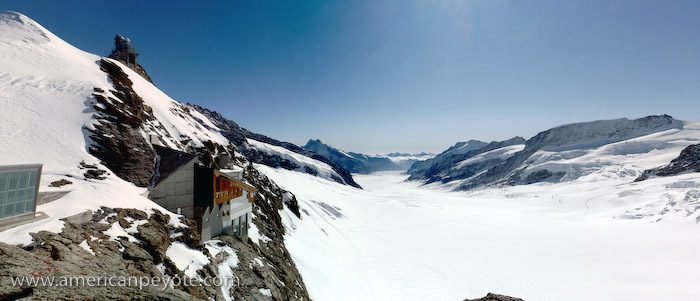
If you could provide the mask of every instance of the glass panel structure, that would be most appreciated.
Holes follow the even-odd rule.
[[[0,219],[9,218],[19,215],[36,211],[36,205],[42,165],[37,164],[35,165],[22,165],[0,166]]]

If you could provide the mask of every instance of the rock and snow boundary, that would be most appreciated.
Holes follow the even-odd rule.
[[[198,154],[210,159],[221,154],[234,155],[234,163],[240,166],[248,165],[246,158],[234,154],[235,147],[207,117],[188,106],[175,101],[122,63],[82,51],[65,42],[26,16],[15,12],[0,13],[0,105],[3,109],[3,117],[0,121],[0,165],[43,163],[40,192],[68,192],[57,200],[36,206],[38,211],[46,213],[48,218],[19,226],[0,233],[0,247],[7,254],[18,254],[0,263],[3,271],[15,268],[18,276],[29,268],[40,270],[36,263],[61,266],[65,275],[77,273],[85,265],[98,268],[85,270],[116,275],[196,276],[234,275],[241,280],[237,286],[225,285],[212,290],[180,287],[175,287],[164,292],[123,290],[107,288],[96,290],[65,290],[65,296],[81,299],[101,299],[106,296],[151,299],[161,295],[175,300],[197,298],[236,299],[252,298],[309,299],[304,284],[284,245],[284,229],[279,222],[279,210],[295,200],[283,198],[284,192],[265,177],[252,170],[246,172],[246,180],[262,191],[256,196],[254,221],[266,239],[261,243],[224,236],[219,242],[201,242],[192,227],[192,222],[166,210],[143,196],[147,190],[122,179],[133,171],[138,177],[130,180],[144,187],[148,182],[148,171],[137,170],[148,166],[149,135],[154,135],[168,147]],[[29,286],[19,287],[19,291],[4,284],[0,297],[32,296],[41,299],[49,294],[48,290]],[[76,225],[64,219],[88,210],[94,213],[93,221]],[[100,153],[112,155],[116,153],[131,170],[112,170],[121,162],[106,162],[97,158]],[[58,181],[71,184],[51,188],[50,183]],[[157,235],[147,235],[146,229],[157,229]],[[135,265],[131,271],[123,267]],[[95,217],[111,210],[106,216]]]

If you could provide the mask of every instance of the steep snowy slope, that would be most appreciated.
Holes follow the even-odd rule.
[[[308,173],[313,175],[317,175],[323,178],[332,180],[340,183],[344,183],[339,174],[335,172],[331,166],[325,163],[313,159],[306,156],[295,153],[281,147],[268,144],[252,139],[247,139],[247,143],[260,152],[262,152],[272,156],[275,156],[292,163],[294,166],[298,166],[295,170]]]
[[[195,105],[189,106],[206,117],[219,128],[221,133],[233,143],[236,147],[249,161],[266,165],[272,167],[281,167],[290,170],[305,172],[359,188],[360,186],[356,183],[348,170],[325,157],[314,152],[300,147],[291,143],[277,140],[261,134],[255,133],[241,127],[235,122],[225,118],[217,112]],[[333,170],[328,172],[328,166]]]

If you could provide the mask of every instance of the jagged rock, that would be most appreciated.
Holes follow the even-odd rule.
[[[95,118],[99,121],[92,129],[88,129],[91,133],[90,138],[96,143],[89,148],[90,153],[101,160],[106,166],[118,176],[141,187],[147,187],[154,170],[155,152],[143,136],[139,127],[144,121],[153,119],[151,108],[144,104],[143,100],[132,88],[133,84],[119,66],[112,62],[102,59],[101,64],[101,69],[108,74],[115,89],[110,91],[111,95],[118,97],[119,101],[114,100],[108,95],[98,92],[93,95],[100,105],[94,107],[97,111]]]
[[[242,278],[254,279],[265,284],[267,288],[271,289],[274,298],[281,300],[289,300],[293,299],[304,300],[310,299],[304,283],[284,243],[285,228],[278,211],[283,210],[286,203],[289,209],[296,208],[295,214],[299,217],[298,204],[295,197],[290,193],[281,189],[261,173],[249,165],[244,171],[244,178],[260,191],[255,195],[254,211],[259,211],[253,221],[260,235],[270,239],[260,243],[259,247],[249,242],[242,248],[254,253],[250,255],[265,259],[263,261],[270,263],[269,267],[271,274],[263,273],[255,277],[242,274]],[[254,285],[249,285],[250,294],[254,295],[257,290]],[[277,285],[281,282],[285,285]],[[246,296],[242,293],[241,297]],[[231,245],[235,247],[236,243]]]
[[[144,212],[133,209],[112,209],[104,208],[93,216],[93,221],[77,225],[72,223],[67,223],[61,233],[42,231],[33,235],[34,243],[24,249],[0,243],[0,269],[3,277],[0,277],[0,299],[29,298],[35,300],[55,299],[58,295],[61,299],[78,300],[99,300],[107,298],[117,300],[182,300],[205,299],[210,296],[218,299],[222,298],[218,287],[196,288],[197,294],[195,295],[181,287],[177,288],[147,286],[142,288],[126,286],[115,287],[105,286],[95,286],[51,287],[39,285],[32,286],[28,284],[13,286],[11,277],[47,277],[54,276],[57,283],[62,276],[69,277],[105,276],[124,277],[134,276],[161,277],[160,273],[155,267],[152,257],[140,242],[130,242],[126,239],[112,240],[102,232],[110,228],[110,224],[100,222],[111,213],[119,213],[108,220],[121,223],[127,217],[134,220],[148,216]],[[161,223],[162,219],[156,218],[159,222],[152,226],[161,228],[166,232],[179,229],[170,229],[167,223]],[[86,242],[95,255],[79,246],[80,242]],[[167,237],[160,242],[167,247],[171,243]],[[180,272],[175,269],[171,275]]]
[[[70,181],[65,179],[61,179],[61,180],[51,182],[49,186],[50,187],[54,187],[59,188],[66,185],[68,185],[74,183]]]
[[[463,301],[523,301],[523,299],[496,294],[490,293],[489,293],[484,297],[476,299],[466,299]]]
[[[224,300],[220,287],[197,287],[180,285],[174,288],[146,287],[76,287],[11,286],[11,277],[84,276],[162,277],[161,271],[156,268],[156,264],[162,263],[166,275],[185,277],[165,254],[172,241],[171,234],[176,234],[178,241],[186,242],[189,248],[199,250],[211,257],[198,238],[179,239],[197,231],[194,221],[185,219],[186,228],[175,228],[169,226],[170,216],[155,210],[149,214],[140,210],[104,207],[93,214],[91,221],[79,224],[67,223],[60,233],[42,231],[33,234],[33,243],[23,248],[0,243],[0,300],[16,298],[52,299],[56,296],[72,300],[100,300],[105,298],[120,300]],[[230,293],[237,300],[270,300],[260,292],[260,288],[268,288],[275,300],[310,300],[303,281],[281,239],[284,234],[278,214],[265,226],[261,220],[255,219],[261,234],[272,239],[259,246],[251,241],[229,236],[220,236],[216,238],[233,249],[240,262],[233,270],[240,282]],[[282,206],[284,192],[262,175],[256,173],[256,184],[269,188],[262,195],[272,202],[260,210],[271,216]],[[133,235],[138,241],[131,241],[125,236],[115,240],[103,233],[115,223],[126,229],[132,227],[135,222],[140,224]],[[202,277],[216,277],[219,273],[217,263],[222,261],[211,258],[211,262],[196,272]],[[259,196],[255,203],[268,203]],[[79,245],[85,243],[94,254]]]
[[[652,169],[646,170],[637,178],[636,177],[635,182],[643,181],[653,176],[668,176],[675,175],[686,172],[700,172],[700,144],[694,144],[696,145],[691,145],[682,150],[679,156],[671,161],[668,165]]]
[[[84,174],[85,178],[88,179],[92,179],[103,180],[107,178],[103,175],[107,172],[105,170],[93,169],[88,169]]]

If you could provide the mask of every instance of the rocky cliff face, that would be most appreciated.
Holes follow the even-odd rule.
[[[332,162],[343,167],[353,173],[370,173],[375,171],[390,170],[399,170],[402,168],[388,158],[382,157],[375,157],[357,153],[347,152],[347,153],[339,150],[328,145],[319,140],[311,140],[311,138],[303,148],[314,152],[326,158]]]
[[[240,300],[265,300],[271,298],[261,293],[260,288],[268,288],[273,298],[278,300],[309,299],[302,281],[292,263],[271,251],[262,251],[258,245],[234,237],[222,236],[219,242],[211,242],[206,246],[202,244],[193,221],[182,219],[186,227],[173,226],[168,216],[156,211],[149,213],[134,209],[104,208],[93,215],[91,220],[78,223],[68,222],[60,233],[42,231],[34,235],[32,244],[23,248],[0,243],[0,269],[4,275],[0,279],[0,299],[53,299],[58,297],[74,300],[96,300],[108,297],[115,300],[224,300],[224,293]],[[222,272],[229,267],[240,282],[226,293],[220,286],[199,286],[187,285],[184,281],[177,285],[165,285],[166,279],[193,277],[185,274],[168,255],[168,250],[174,244],[181,244],[206,256],[209,262],[196,272],[196,277],[226,277]],[[55,286],[43,285],[12,285],[12,278],[23,277],[59,281],[63,277],[80,277],[84,279],[98,277],[111,277],[165,279],[160,285],[147,285],[140,289],[137,285],[122,286],[96,285]],[[233,266],[226,260],[228,256],[236,256],[237,265]],[[224,247],[232,248],[233,253],[220,252],[212,254]],[[114,228],[125,230],[123,235],[115,236]],[[270,257],[260,257],[262,252],[272,252]],[[279,248],[271,245],[264,249]]]
[[[154,169],[155,153],[148,142],[141,133],[141,127],[146,120],[153,120],[152,109],[145,104],[143,100],[132,88],[133,83],[118,65],[104,59],[100,61],[102,70],[108,75],[115,90],[105,91],[97,87],[93,95],[97,102],[93,107],[96,111],[94,118],[98,121],[93,129],[85,129],[90,132],[89,138],[95,143],[89,148],[90,153],[99,159],[118,176],[141,187],[147,187]]]
[[[679,156],[670,162],[668,165],[652,169],[646,170],[634,181],[636,182],[643,181],[651,177],[658,176],[668,176],[675,175],[687,172],[700,172],[700,144],[694,144],[696,145],[691,145],[682,150]]]

